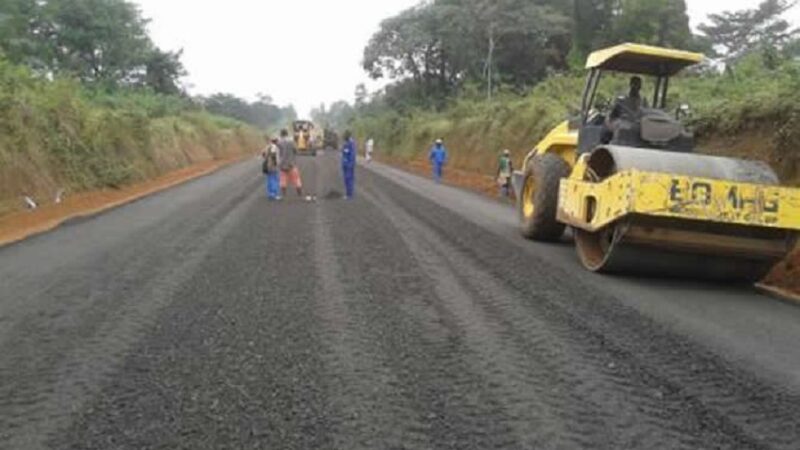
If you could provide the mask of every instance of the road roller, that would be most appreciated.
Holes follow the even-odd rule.
[[[762,162],[698,154],[692,133],[681,121],[688,107],[683,105],[669,112],[667,98],[670,79],[688,67],[704,62],[703,54],[636,44],[624,44],[592,53],[587,62],[588,75],[581,103],[580,116],[557,125],[526,157],[513,179],[521,232],[528,240],[557,241],[570,227],[579,259],[585,268],[594,272],[732,280],[759,280],[794,248],[800,231],[800,190],[781,186],[775,171]],[[611,72],[630,76],[631,93],[605,106],[598,99],[598,88],[605,74]],[[652,97],[637,92],[644,78],[653,82]]]

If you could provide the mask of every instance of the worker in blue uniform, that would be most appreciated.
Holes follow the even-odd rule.
[[[436,183],[440,183],[443,175],[443,169],[447,162],[448,155],[442,139],[437,139],[432,149],[430,150],[429,159],[432,165],[433,171],[433,177]]]
[[[345,187],[345,197],[348,201],[354,198],[355,172],[357,153],[357,147],[356,142],[350,131],[346,131],[344,135],[344,144],[342,150],[341,161]]]

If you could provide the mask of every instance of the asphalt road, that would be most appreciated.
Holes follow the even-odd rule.
[[[748,287],[593,275],[580,269],[570,244],[534,244],[518,237],[511,207],[379,165],[358,169],[358,199],[344,202],[335,156],[301,159],[307,190],[318,195],[318,203],[304,203],[291,195],[281,204],[265,201],[257,160],[243,163],[154,196],[0,250],[0,448],[15,449],[393,448],[696,449],[799,448],[800,436],[800,307],[759,295]]]

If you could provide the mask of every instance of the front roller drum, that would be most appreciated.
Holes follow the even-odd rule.
[[[639,275],[661,277],[698,278],[723,281],[728,280],[758,281],[764,277],[785,255],[792,241],[786,234],[772,230],[753,235],[751,230],[723,230],[731,234],[720,234],[683,228],[667,228],[669,224],[639,223],[634,219],[624,219],[595,232],[574,229],[576,250],[583,265],[588,269],[595,272]]]
[[[654,214],[628,212],[601,228],[584,226],[593,219],[569,223],[573,226],[576,249],[583,266],[592,271],[666,277],[697,278],[719,280],[759,280],[789,253],[796,240],[796,233],[792,230],[738,223],[661,216]],[[773,186],[778,184],[777,175],[763,163],[702,155],[677,153],[624,147],[607,146],[594,150],[586,163],[585,181],[593,183],[601,183],[619,173],[632,170],[657,174],[669,174],[676,177],[692,177]],[[586,212],[590,218],[601,208],[612,208],[609,203],[599,204],[595,201]],[[612,207],[624,211],[632,211],[632,199],[622,207],[618,203]],[[639,188],[629,188],[639,195]],[[574,212],[565,218],[575,219]]]

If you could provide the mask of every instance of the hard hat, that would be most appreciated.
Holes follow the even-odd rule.
[[[510,154],[510,150],[506,149],[504,151],[503,149],[503,153],[504,155],[508,155]]]
[[[435,143],[439,144],[443,143],[443,140],[441,139],[436,139]]]

